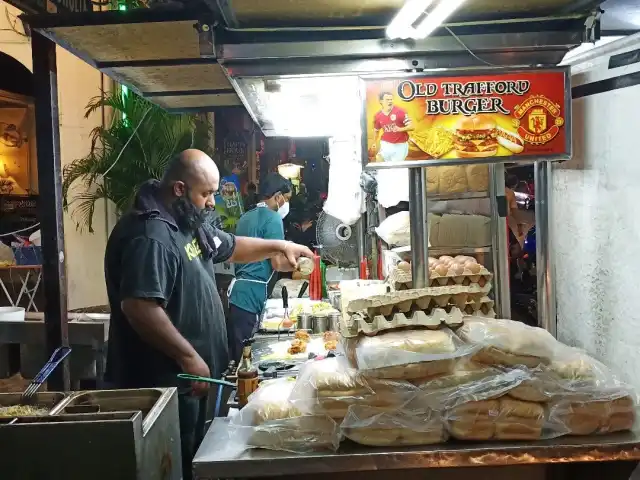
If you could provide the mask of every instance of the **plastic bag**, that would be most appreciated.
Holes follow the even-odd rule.
[[[301,453],[319,450],[337,450],[340,440],[339,426],[329,417],[325,415],[305,415],[290,402],[289,398],[295,384],[293,380],[288,378],[262,382],[259,389],[250,396],[248,404],[235,416],[230,420],[229,427],[230,442],[239,443],[249,448],[260,448]]]
[[[11,265],[15,264],[15,256],[12,248],[8,246],[1,242],[0,243],[0,264]]]
[[[491,319],[475,317],[465,320],[465,325],[456,332],[464,341],[482,347],[474,356],[475,361],[490,365],[516,366],[522,365],[530,368],[534,368],[542,364],[549,364],[560,344],[545,330],[535,327],[531,327],[516,321]]]
[[[400,246],[406,246],[410,245],[410,220],[408,211],[401,211],[386,218],[379,226],[375,228],[376,234],[389,245]]]
[[[570,398],[584,401],[605,399],[609,400],[628,395],[633,390],[618,378],[610,369],[581,350],[569,347],[558,343],[553,359],[549,365],[541,365],[529,371],[531,377],[508,394],[514,398],[527,401],[547,402],[562,398]]]
[[[401,382],[382,381],[373,379],[367,380],[342,357],[335,357],[308,362],[302,367],[299,375],[290,397],[290,402],[305,414],[322,414],[341,419],[346,416],[348,408],[352,405],[388,407],[398,407],[404,404],[418,389],[409,382]]]
[[[426,407],[437,411],[450,410],[468,403],[495,399],[503,396],[518,386],[524,381],[530,378],[529,373],[521,369],[512,369],[508,370],[461,361],[452,374],[416,382],[419,392],[415,397],[412,403],[418,403]]]
[[[484,441],[492,439],[503,440],[536,440],[542,438],[545,425],[545,409],[541,404],[516,400],[506,397],[502,397],[497,399],[483,400],[465,403],[445,412],[445,418],[448,430],[451,436],[457,439]]]
[[[549,404],[549,423],[560,429],[565,428],[567,434],[576,435],[594,435],[611,433],[633,429],[637,416],[637,402],[632,394],[623,395],[624,391],[619,390],[617,394],[611,394],[617,398],[595,401],[580,401],[570,398],[562,398]]]
[[[355,344],[355,360],[360,371],[367,376],[377,378],[410,380],[440,375],[452,372],[458,359],[464,356],[473,354],[476,349],[473,345],[464,344],[453,332],[447,329],[440,330],[427,330],[393,331],[372,337],[362,337]]]
[[[411,446],[432,444],[444,442],[448,437],[442,418],[438,413],[431,411],[400,409],[392,410],[380,408],[361,406],[351,406],[348,411],[347,415],[341,425],[342,434],[346,437],[359,444],[371,446]]]

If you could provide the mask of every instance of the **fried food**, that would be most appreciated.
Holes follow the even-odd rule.
[[[291,345],[288,350],[288,353],[292,355],[303,353],[305,353],[307,348],[307,343],[304,341],[299,339],[295,339],[291,341]]]
[[[328,340],[330,341],[325,341],[324,348],[328,351],[335,350],[337,347],[337,341],[335,340]]]
[[[48,409],[36,406],[20,405],[11,405],[13,406],[0,407],[0,418],[10,418],[30,416],[40,416],[47,415]]]
[[[439,158],[451,151],[454,147],[454,135],[446,129],[439,127],[435,127],[424,131],[415,132],[411,134],[410,139],[420,150],[434,158]]]
[[[305,342],[307,342],[310,340],[310,336],[308,332],[304,330],[297,330],[295,334],[295,339],[301,340]]]
[[[337,341],[338,339],[338,333],[333,331],[325,331],[323,335],[323,339],[325,342],[332,341]]]

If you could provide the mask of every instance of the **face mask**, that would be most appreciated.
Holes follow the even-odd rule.
[[[181,228],[194,232],[210,219],[209,218],[214,209],[205,207],[201,209],[194,205],[189,196],[190,189],[186,186],[184,195],[174,200],[173,205],[173,209],[176,215],[176,219]]]
[[[285,201],[282,206],[279,206],[277,211],[281,218],[283,219],[288,215],[290,207],[289,202]]]

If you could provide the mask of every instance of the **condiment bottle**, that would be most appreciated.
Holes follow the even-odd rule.
[[[248,398],[258,387],[258,370],[252,363],[252,340],[248,339],[243,341],[243,352],[241,361],[237,373],[238,399],[241,407],[248,403]]]

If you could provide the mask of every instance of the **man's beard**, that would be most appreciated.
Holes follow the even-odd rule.
[[[199,208],[192,203],[187,194],[174,200],[172,204],[173,209],[176,216],[176,221],[183,230],[194,232],[198,230],[203,224],[207,222],[211,215],[213,208],[206,207],[202,209]]]

